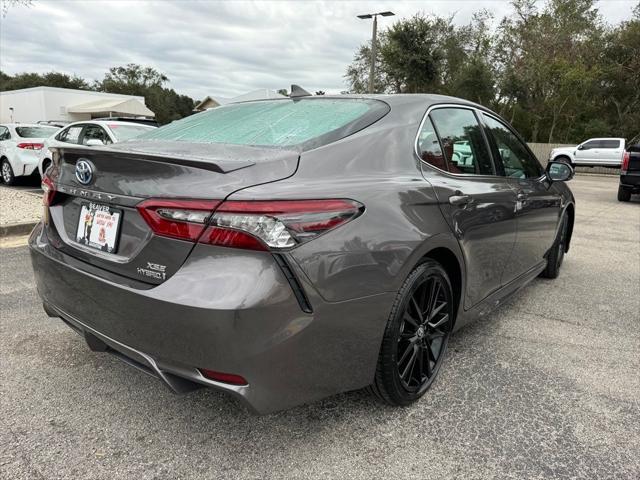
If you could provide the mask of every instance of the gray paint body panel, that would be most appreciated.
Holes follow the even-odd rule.
[[[29,238],[38,290],[44,301],[96,332],[140,352],[172,372],[199,383],[207,382],[193,370],[198,367],[245,376],[250,384],[240,392],[227,388],[261,413],[277,410],[371,384],[386,322],[397,291],[419,261],[435,249],[446,250],[456,259],[460,272],[460,297],[455,329],[483,315],[542,271],[561,216],[574,199],[565,184],[530,183],[521,186],[503,177],[478,177],[444,174],[424,164],[414,152],[416,134],[427,109],[434,104],[456,103],[482,108],[453,98],[424,95],[375,96],[391,105],[391,112],[371,126],[339,141],[299,154],[290,154],[223,173],[188,165],[121,158],[108,153],[111,164],[94,157],[98,169],[111,173],[90,188],[123,196],[121,203],[146,196],[208,198],[242,200],[340,198],[354,199],[366,206],[361,217],[283,254],[308,297],[313,313],[304,313],[281,269],[271,254],[203,245],[189,246],[189,252],[142,231],[145,256],[167,255],[177,259],[171,276],[158,286],[138,282],[125,271],[104,266],[110,259],[88,259],[83,252],[66,250],[65,241],[56,233],[63,216],[52,207],[53,226],[38,227]],[[531,204],[520,213],[514,207],[517,188],[535,190]],[[460,189],[474,196],[474,203],[468,207],[451,206],[447,199]],[[124,235],[122,256],[136,258],[136,242]],[[63,163],[61,179],[64,185],[72,172]],[[540,230],[544,232],[539,243],[533,240]]]

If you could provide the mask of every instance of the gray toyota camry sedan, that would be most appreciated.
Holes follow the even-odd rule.
[[[407,405],[419,399],[432,384],[443,362],[451,333],[487,312],[536,276],[556,278],[570,243],[575,215],[575,200],[564,182],[574,175],[569,165],[551,162],[545,170],[513,128],[487,108],[455,98],[432,95],[377,95],[301,97],[233,104],[199,113],[120,144],[101,147],[65,146],[54,151],[54,162],[44,179],[44,218],[30,236],[31,255],[38,290],[48,316],[59,318],[84,337],[91,350],[110,353],[160,379],[176,393],[206,386],[230,393],[260,414],[286,408],[364,386],[391,405]]]

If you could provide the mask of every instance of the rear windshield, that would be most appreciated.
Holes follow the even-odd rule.
[[[121,142],[138,136],[155,129],[154,127],[136,124],[127,125],[119,124],[109,124],[108,126],[118,142]]]
[[[301,146],[306,149],[323,145],[347,136],[375,122],[389,111],[389,106],[384,102],[368,99],[309,98],[296,100],[272,100],[233,104],[215,108],[172,123],[146,134],[138,139],[150,139],[199,143],[221,143],[252,146],[280,147]]]
[[[23,126],[21,127],[16,127],[15,130],[18,136],[25,138],[48,138],[60,129],[56,127],[38,126]]]

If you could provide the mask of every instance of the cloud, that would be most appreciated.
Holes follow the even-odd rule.
[[[287,88],[295,82],[310,90],[340,91],[346,88],[343,75],[358,46],[371,37],[371,22],[357,19],[357,14],[393,9],[397,17],[380,19],[380,29],[400,18],[409,17],[419,11],[441,15],[454,15],[457,23],[467,23],[474,11],[485,7],[499,18],[510,13],[509,2],[487,0],[350,2],[332,1],[227,1],[155,1],[93,0],[84,2],[35,0],[33,7],[12,7],[0,23],[0,69],[11,74],[26,71],[59,71],[99,80],[110,67],[130,63],[151,66],[168,75],[175,90],[201,100],[206,95],[234,96],[257,88]],[[630,16],[635,0],[607,0],[598,5],[610,24]]]

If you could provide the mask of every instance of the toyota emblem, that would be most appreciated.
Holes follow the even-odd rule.
[[[76,163],[75,170],[75,176],[78,182],[84,185],[90,184],[93,178],[93,170],[90,162],[86,160],[81,159]]]

